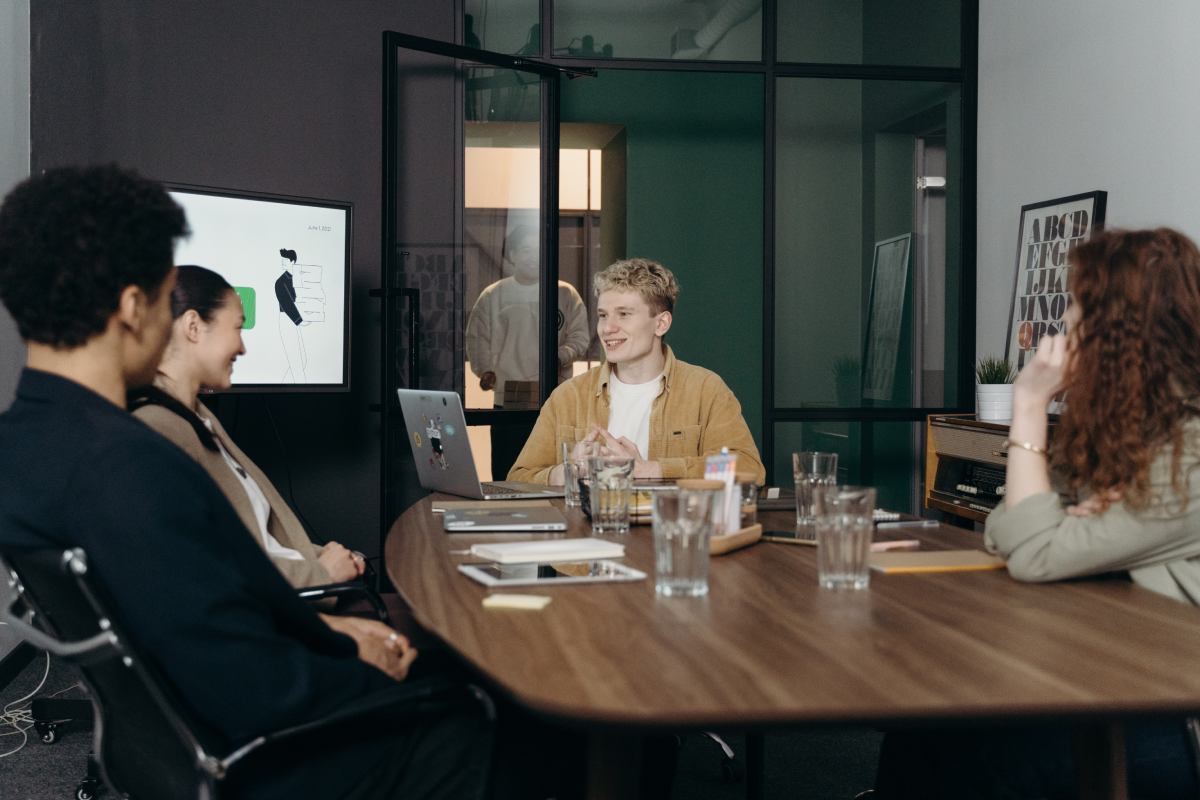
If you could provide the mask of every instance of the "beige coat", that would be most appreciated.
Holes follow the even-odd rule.
[[[757,484],[765,481],[765,469],[736,397],[719,376],[712,371],[678,360],[667,346],[662,386],[651,407],[648,460],[659,461],[665,478],[703,477],[706,456],[718,454],[723,446],[737,456],[737,470],[754,474]],[[610,412],[608,385],[610,366],[605,363],[561,385],[554,391],[541,411],[529,438],[508,475],[508,479],[546,484],[552,468],[560,462],[560,443],[580,441],[588,434],[592,423],[606,429]]]
[[[267,499],[271,510],[268,522],[268,530],[280,544],[304,554],[304,561],[271,556],[272,561],[289,582],[296,588],[334,583],[331,576],[317,560],[319,549],[309,538],[299,520],[267,477],[232,441],[216,418],[201,406],[201,417],[209,421],[215,437],[258,485]],[[206,470],[237,512],[244,525],[258,543],[265,547],[250,500],[239,479],[230,468],[220,452],[213,452],[205,447],[188,421],[163,406],[151,404],[137,409],[134,415],[179,447]]]

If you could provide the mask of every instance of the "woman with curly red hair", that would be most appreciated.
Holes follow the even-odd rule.
[[[1067,314],[1068,333],[1043,339],[1032,361],[1022,370],[1014,386],[1014,414],[1010,429],[1005,500],[988,516],[985,539],[989,549],[1006,557],[1010,574],[1020,581],[1046,581],[1121,571],[1143,587],[1200,606],[1200,357],[1200,251],[1186,235],[1163,227],[1154,230],[1102,232],[1072,252],[1070,285],[1074,301]],[[882,751],[878,785],[880,798],[1077,798],[1071,728],[1040,726],[1015,730],[888,735]],[[1130,796],[1169,799],[1198,796],[1197,775],[1184,719],[1131,722],[1125,728]],[[1049,443],[1047,409],[1052,397],[1066,389],[1067,405]]]
[[[1192,241],[1177,231],[1164,229],[1101,233],[1073,252],[1070,282],[1074,302],[1068,313],[1069,334],[1045,339],[1014,385],[1014,413],[1010,433],[1005,501],[988,517],[986,544],[1007,559],[1010,573],[1019,580],[1044,581],[1123,570],[1143,586],[1185,602],[1200,604],[1200,472],[1195,469],[1200,463],[1200,252]],[[1047,407],[1052,396],[1066,388],[1067,406],[1047,448]],[[1052,472],[1059,487],[1077,501],[1066,505],[1051,488]]]

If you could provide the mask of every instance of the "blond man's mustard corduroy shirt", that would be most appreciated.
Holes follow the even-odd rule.
[[[765,469],[736,397],[715,372],[676,359],[670,347],[664,345],[666,357],[661,388],[651,407],[648,460],[660,462],[664,478],[702,477],[706,457],[720,453],[722,446],[738,456],[737,471],[754,474],[757,484],[765,482]],[[593,424],[607,430],[610,410],[608,385],[611,369],[606,362],[558,386],[541,411],[529,438],[508,475],[508,479],[547,484],[550,472],[561,460],[561,443],[583,441]]]

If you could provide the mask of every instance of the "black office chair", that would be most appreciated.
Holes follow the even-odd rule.
[[[52,697],[39,697],[32,700],[30,709],[36,733],[41,742],[48,745],[57,742],[62,731],[78,724],[89,727],[92,721],[92,705],[89,700]],[[357,580],[347,582],[300,588],[296,590],[299,598],[316,603],[327,599],[341,603],[355,599],[361,599],[379,621],[388,624],[390,619],[386,605],[382,598],[371,586],[371,581]],[[95,772],[94,765],[89,765],[89,776]]]
[[[108,787],[119,796],[143,798],[186,797],[214,800],[231,787],[254,760],[281,743],[297,744],[312,736],[347,735],[366,730],[381,719],[395,720],[442,714],[452,708],[474,708],[490,721],[495,717],[491,700],[478,688],[439,677],[402,683],[362,699],[327,717],[265,735],[245,743],[230,743],[197,718],[156,666],[121,629],[106,592],[89,573],[83,550],[29,550],[0,548],[0,621],[6,622],[28,643],[80,666],[95,714],[94,739],[96,774],[89,773],[76,790],[77,800],[88,800]]]

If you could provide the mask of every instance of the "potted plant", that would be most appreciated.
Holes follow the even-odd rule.
[[[981,421],[994,422],[1010,422],[1012,418],[1013,389],[1012,384],[1016,377],[1016,370],[1008,360],[995,356],[985,356],[978,361],[976,366],[977,390],[977,419]]]

